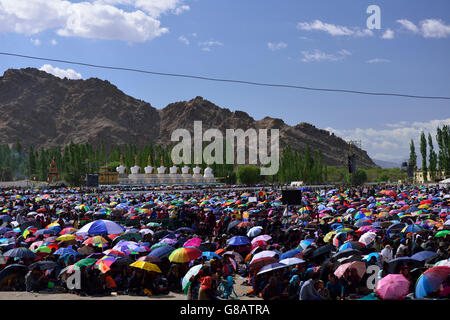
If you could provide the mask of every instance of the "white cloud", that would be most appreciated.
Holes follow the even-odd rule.
[[[396,123],[386,123],[385,128],[379,129],[367,128],[343,129],[325,128],[329,131],[332,132],[346,140],[361,140],[363,149],[367,151],[370,156],[375,159],[400,162],[409,158],[409,144],[412,138],[414,141],[418,158],[420,157],[419,146],[420,133],[423,131],[427,136],[430,132],[434,140],[437,127],[441,127],[444,125],[450,125],[450,118],[439,120],[432,120],[425,122],[415,122],[403,121]],[[438,151],[436,145],[434,150]]]
[[[54,47],[57,43],[58,42],[54,39],[53,40],[52,38],[51,43]]]
[[[36,46],[40,46],[41,43],[39,39],[36,39],[30,38],[30,41]]]
[[[341,26],[327,23],[325,23],[319,20],[315,20],[312,22],[299,22],[297,25],[297,29],[301,30],[310,31],[316,30],[320,31],[324,31],[333,36],[351,36],[358,37],[373,36],[373,32],[369,29],[351,28],[345,26]]]
[[[330,61],[337,61],[342,60],[347,56],[351,55],[351,54],[348,50],[343,49],[339,51],[335,54],[328,54],[317,49],[313,50],[315,51],[301,51],[302,56],[304,57],[300,60],[305,62],[309,62]]]
[[[444,21],[433,19],[426,19],[428,20],[421,21],[421,23],[422,35],[426,38],[447,38],[450,34],[450,25],[445,25]]]
[[[147,13],[151,16],[155,18],[159,17],[163,14],[171,12],[172,13],[178,15],[185,11],[191,10],[189,6],[184,4],[185,0],[95,0],[94,3],[99,4],[121,5],[136,8],[142,10]]]
[[[392,61],[388,59],[376,58],[375,58],[373,59],[367,60],[366,63],[371,63],[369,64],[376,63],[387,63]]]
[[[190,9],[188,5],[183,4],[184,0],[105,0],[72,2],[65,0],[0,0],[0,32],[12,32],[29,35],[34,35],[47,30],[55,31],[59,36],[115,40],[121,40],[129,42],[142,42],[149,41],[168,32],[167,28],[162,27],[158,17],[164,13],[179,14]]]
[[[53,66],[49,64],[45,64],[38,70],[44,71],[60,78],[77,79],[82,79],[82,75],[74,70],[72,69],[62,69],[57,67],[53,67]]]
[[[414,33],[415,34],[419,34],[425,38],[446,38],[450,36],[450,25],[446,25],[442,20],[436,19],[426,19],[419,22],[420,27],[417,26],[412,22],[406,19],[401,19],[396,21],[401,24],[404,28]]]
[[[401,24],[404,28],[414,33],[418,33],[419,32],[419,28],[412,22],[406,19],[400,19],[396,21]]]
[[[389,40],[394,39],[394,31],[390,30],[392,29],[388,29],[383,33],[382,37],[383,39],[387,39]]]
[[[209,40],[211,41],[199,42],[198,45],[203,48],[202,49],[203,51],[207,51],[207,52],[211,51],[211,48],[215,46],[223,46],[224,44],[222,42],[213,40]]]
[[[186,37],[182,35],[183,36],[181,36],[177,39],[185,44],[188,45],[190,44],[190,41]]]
[[[273,51],[275,51],[286,48],[287,46],[288,45],[284,42],[282,42],[276,43],[268,42],[267,44],[269,49]]]

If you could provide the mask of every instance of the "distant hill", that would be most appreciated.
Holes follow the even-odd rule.
[[[97,146],[103,141],[106,147],[113,145],[133,144],[142,145],[149,143],[165,145],[171,143],[170,139],[173,129],[186,128],[192,133],[194,120],[203,120],[203,130],[210,128],[224,129],[275,128],[280,129],[280,148],[291,145],[291,148],[304,150],[308,143],[313,150],[321,149],[325,165],[347,166],[347,157],[349,146],[344,140],[325,130],[319,129],[308,123],[303,122],[291,127],[279,119],[267,117],[257,121],[243,111],[232,111],[220,107],[201,97],[197,97],[191,100],[172,103],[159,111],[146,102],[127,95],[110,82],[94,78],[83,80],[62,79],[34,68],[8,69],[0,79],[0,144],[14,143],[18,140],[26,147],[31,144],[35,147],[43,147],[61,146],[68,144],[72,141],[76,143],[87,142]],[[354,148],[357,158],[357,167],[368,168],[378,166],[362,149]]]
[[[380,167],[383,168],[387,169],[390,168],[401,168],[401,163],[398,163],[386,161],[383,160],[373,159],[374,163]]]

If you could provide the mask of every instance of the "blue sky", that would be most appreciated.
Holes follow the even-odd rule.
[[[373,1],[227,0],[89,0],[79,1],[55,0],[0,0],[0,51],[164,72],[190,74],[232,79],[300,85],[313,87],[392,92],[420,95],[450,96],[450,2],[445,0],[425,1],[413,0]],[[359,139],[372,158],[399,162],[408,157],[410,138],[418,139],[421,130],[435,134],[436,125],[450,124],[450,102],[443,100],[417,100],[404,98],[365,96],[336,93],[322,93],[291,89],[258,87],[147,75],[0,56],[0,75],[8,68],[35,67],[63,76],[106,79],[131,96],[147,101],[157,108],[163,108],[169,103],[201,96],[222,107],[245,111],[257,120],[267,116],[280,118],[290,125],[306,122],[331,131],[346,139]],[[368,5],[378,5],[381,10],[381,30],[367,30],[366,21],[369,16],[366,12]]]

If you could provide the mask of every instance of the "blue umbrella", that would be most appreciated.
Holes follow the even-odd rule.
[[[28,249],[23,247],[18,247],[20,248],[16,248],[6,251],[3,256],[5,257],[18,258],[36,258],[37,256],[35,253]]]
[[[12,217],[8,215],[2,215],[0,216],[0,220],[2,220],[4,222],[10,222],[12,221]]]
[[[363,260],[369,261],[373,258],[371,257],[376,257],[374,258],[378,259],[380,254],[378,252],[374,252],[369,254],[365,256],[364,256]]]
[[[290,258],[303,251],[303,249],[301,248],[296,248],[283,253],[280,256],[280,260],[287,259],[285,258]]]
[[[79,253],[73,249],[72,248],[70,245],[69,247],[65,248],[61,248],[59,249],[54,252],[54,255],[58,255],[62,256],[67,255],[79,255]]]
[[[7,232],[12,230],[11,228],[7,227],[0,227],[0,234],[3,234]]]
[[[162,258],[171,254],[171,252],[175,250],[175,248],[171,246],[162,246],[164,247],[160,247],[153,250],[148,254],[148,256],[152,256],[160,258]]]
[[[52,229],[41,229],[37,230],[34,234],[36,236],[49,234],[52,235],[56,235],[60,232],[59,231]]]
[[[228,244],[233,246],[246,245],[250,244],[251,243],[248,237],[244,236],[235,236],[228,240]]]
[[[420,261],[425,261],[430,260],[437,257],[439,255],[435,252],[431,251],[421,251],[411,256],[411,260],[412,259]]]
[[[119,234],[123,233],[126,229],[124,227],[117,223],[109,220],[97,220],[93,222],[91,222],[82,227],[76,234],[85,234],[96,235],[115,234]]]
[[[204,251],[206,252],[202,252],[202,256],[206,257],[209,260],[214,259],[212,258],[217,259],[221,259],[223,258],[219,256],[219,255],[214,252],[208,251]]]

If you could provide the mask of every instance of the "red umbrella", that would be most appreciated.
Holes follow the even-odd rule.
[[[389,274],[378,281],[376,289],[376,293],[384,300],[399,300],[404,298],[408,293],[410,284],[409,280],[405,278],[402,274]]]

